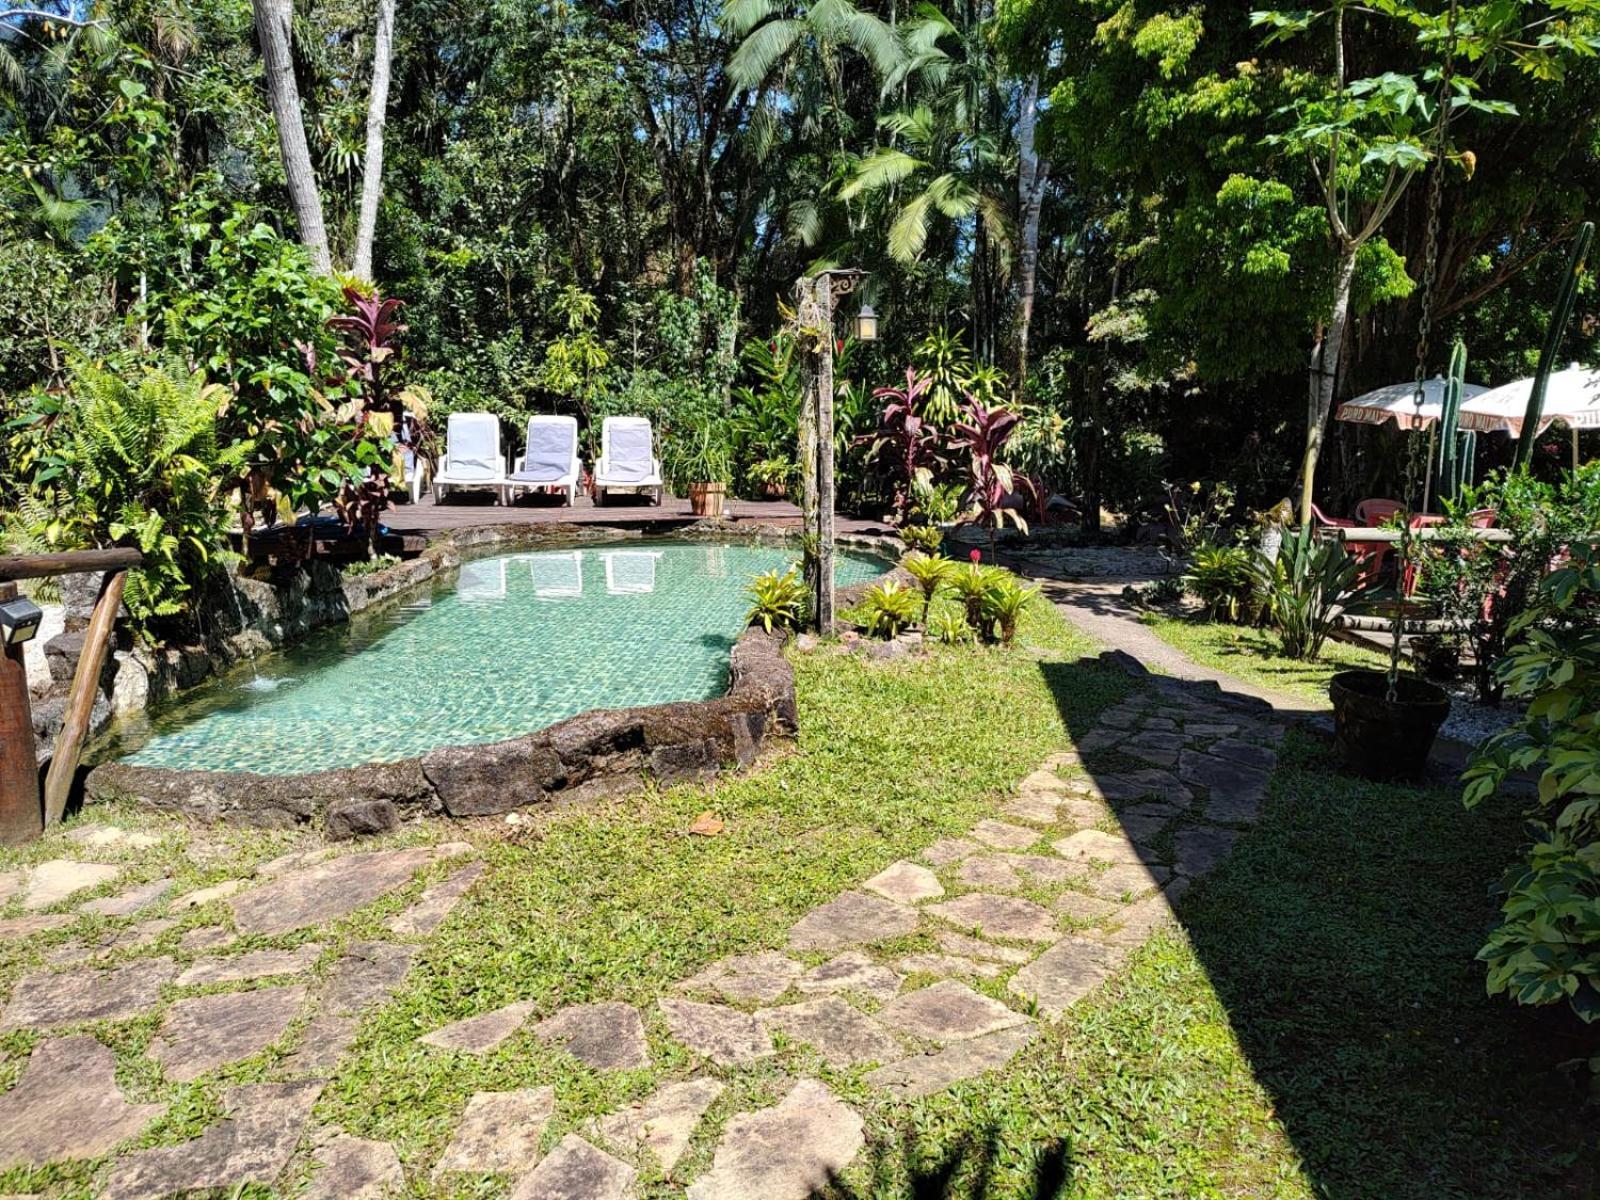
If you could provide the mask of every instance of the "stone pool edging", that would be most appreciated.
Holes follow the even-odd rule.
[[[750,627],[741,634],[730,651],[730,685],[722,697],[628,708],[590,710],[533,733],[497,742],[446,747],[399,761],[288,775],[227,771],[197,771],[107,763],[90,769],[84,783],[85,802],[125,799],[203,820],[267,828],[287,828],[320,820],[325,834],[337,838],[385,831],[414,816],[484,817],[530,807],[576,804],[636,789],[648,779],[662,785],[709,779],[724,770],[748,768],[772,740],[793,737],[798,728],[794,673],[782,650],[787,636]],[[460,531],[412,560],[345,583],[366,585],[357,612],[375,607],[462,563],[461,549],[569,539],[544,532],[532,539],[490,529]],[[676,540],[793,541],[789,531],[711,527],[682,530]],[[856,600],[875,580],[839,590],[841,607]],[[883,551],[885,547],[875,538],[840,543]],[[576,540],[615,540],[584,533]],[[891,566],[880,579],[900,570]]]

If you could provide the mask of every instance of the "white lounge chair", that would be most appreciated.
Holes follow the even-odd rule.
[[[575,504],[581,473],[578,449],[578,422],[572,416],[532,416],[528,423],[524,455],[514,461],[507,487],[508,498],[514,499],[518,488],[534,490],[545,488],[559,488],[566,493],[568,506]]]
[[[657,560],[661,557],[661,551],[615,551],[601,554],[604,562],[608,594],[616,595],[650,593],[654,591]]]
[[[543,599],[555,599],[581,596],[583,591],[582,551],[545,552],[529,555],[530,575],[536,597]]]
[[[641,417],[608,417],[603,421],[601,455],[596,465],[593,483],[597,502],[602,502],[610,491],[642,492],[651,495],[657,504],[661,503],[663,486],[660,461],[654,455],[652,428],[649,419]]]
[[[506,485],[505,458],[501,449],[499,419],[489,413],[454,413],[448,417],[445,450],[433,479],[435,502],[442,500],[450,488],[491,488],[503,502]]]

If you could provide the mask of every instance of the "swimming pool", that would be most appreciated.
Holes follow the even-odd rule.
[[[152,767],[290,774],[404,759],[443,746],[493,742],[538,730],[583,711],[708,698],[726,690],[730,648],[744,626],[749,577],[796,562],[795,550],[763,546],[637,542],[503,555],[464,563],[457,577],[412,600],[237,668],[170,705],[124,722],[96,758]],[[878,576],[888,564],[870,555],[837,553],[835,579],[843,587]]]

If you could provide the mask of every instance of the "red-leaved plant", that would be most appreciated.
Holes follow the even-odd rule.
[[[388,411],[398,426],[404,415],[398,397],[387,385],[385,369],[398,353],[397,340],[408,328],[394,319],[404,302],[394,298],[385,299],[376,293],[369,297],[350,287],[344,287],[344,295],[354,312],[329,318],[326,326],[342,338],[338,353],[350,379],[358,386],[361,409],[359,420],[364,424],[369,414]]]
[[[904,524],[908,516],[916,482],[929,482],[946,459],[937,428],[921,413],[922,403],[932,384],[932,378],[908,367],[905,388],[884,387],[874,390],[873,397],[883,402],[876,433],[858,440],[870,443],[868,459],[885,461],[892,473],[894,490],[892,501],[897,522]]]
[[[998,456],[1022,419],[1019,413],[1002,407],[987,407],[980,400],[968,395],[960,421],[954,427],[953,445],[967,450],[969,456],[968,499],[970,517],[989,531],[991,558],[995,552],[998,531],[1008,520],[1024,533],[1028,530],[1026,520],[1018,509],[1008,506],[1019,479]]]

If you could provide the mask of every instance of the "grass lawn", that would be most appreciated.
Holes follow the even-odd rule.
[[[1264,630],[1160,613],[1149,616],[1142,621],[1150,630],[1200,664],[1232,674],[1240,679],[1314,702],[1319,707],[1328,708],[1327,681],[1340,671],[1360,667],[1387,669],[1387,655],[1367,646],[1329,639],[1318,662],[1301,662],[1281,656],[1279,639]]]
[[[1186,935],[1161,934],[1117,977],[1034,1042],[1005,1071],[905,1105],[809,1055],[723,1072],[728,1083],[674,1177],[691,1180],[708,1165],[719,1130],[731,1114],[782,1098],[796,1073],[820,1078],[868,1119],[869,1151],[838,1184],[840,1197],[1278,1197],[1529,1197],[1593,1195],[1596,1139],[1580,1073],[1560,1067],[1585,1052],[1566,1020],[1486,1000],[1474,954],[1494,910],[1485,888],[1512,857],[1519,835],[1514,811],[1465,813],[1449,791],[1363,784],[1338,776],[1316,742],[1291,734],[1261,824],[1181,906]],[[796,656],[803,728],[798,746],[764,768],[713,787],[656,792],[511,828],[496,820],[465,828],[491,869],[424,950],[395,1001],[373,1013],[317,1106],[320,1121],[396,1143],[416,1197],[502,1198],[508,1185],[483,1176],[432,1182],[427,1174],[472,1092],[554,1084],[558,1106],[546,1143],[696,1067],[664,1034],[653,1003],[676,982],[726,954],[781,945],[800,914],[943,835],[964,832],[1047,753],[1066,747],[1131,685],[1121,674],[1068,664],[1090,648],[1041,607],[1014,652],[938,647],[929,656],[879,664],[825,651]],[[420,1047],[418,1034],[516,1000],[533,1000],[538,1017],[575,1002],[624,999],[646,1010],[653,1063],[647,1070],[604,1075],[583,1069],[523,1031],[480,1060]],[[151,1017],[98,1030],[119,1051],[119,1076],[132,1097],[171,1100],[174,1109],[144,1140],[173,1141],[215,1116],[222,1083],[272,1078],[274,1051],[189,1085],[165,1085],[143,1053],[158,1021]],[[219,879],[283,849],[292,836],[193,831],[140,858],[142,872],[179,871],[183,884]],[[380,934],[383,920],[414,897],[420,882],[334,926],[259,944],[343,943]],[[0,1173],[0,1191],[86,1197],[91,1166]],[[0,948],[0,985],[6,985],[66,931],[34,938],[25,953]],[[0,1034],[0,1087],[13,1083],[33,1035]],[[59,835],[23,853],[0,853],[0,868],[66,852]],[[684,831],[708,807],[728,823],[723,835],[700,839]],[[426,822],[401,840],[459,839],[464,827]],[[681,1183],[644,1175],[642,1200],[682,1195]],[[186,914],[158,945],[220,915],[216,905]],[[171,831],[175,824],[122,809],[118,823]]]

